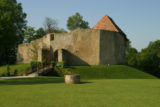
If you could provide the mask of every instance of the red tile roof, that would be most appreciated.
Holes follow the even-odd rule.
[[[106,15],[103,17],[102,18],[93,28],[94,29],[106,30],[113,31],[120,32],[118,27],[109,16]]]

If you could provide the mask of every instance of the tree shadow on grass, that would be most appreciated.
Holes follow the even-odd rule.
[[[64,78],[60,77],[38,77],[34,78],[28,78],[16,79],[4,80],[0,80],[0,85],[27,85],[42,84],[57,83],[64,83]]]
[[[86,81],[88,82],[83,81],[78,84],[87,84],[92,83],[94,82],[90,82]]]

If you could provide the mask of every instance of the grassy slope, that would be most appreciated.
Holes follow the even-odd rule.
[[[114,79],[112,78],[119,79],[127,78],[130,79],[134,79],[138,78],[143,79],[141,78],[145,79],[149,78],[149,79],[153,78],[157,78],[153,76],[140,70],[127,66],[123,65],[112,65],[110,66],[74,66],[65,68],[66,70],[76,74],[80,74],[82,78],[92,78],[96,79],[101,78],[99,79],[105,78],[109,78]]]
[[[24,72],[26,68],[30,67],[30,64],[18,64],[16,65],[9,65],[11,74],[14,74],[12,73],[16,70],[18,70],[18,75],[22,75]],[[0,69],[0,74],[3,74],[1,73],[6,72],[6,70],[7,66],[1,66]]]
[[[54,77],[49,78],[39,77],[41,78],[26,79],[4,80],[0,81],[0,106],[3,107],[90,107],[88,106],[93,107],[91,106],[98,107],[154,107],[159,107],[160,101],[160,80],[158,79],[109,79],[87,80],[83,80],[84,82],[83,84],[69,85],[64,84],[63,82],[63,78],[52,78]]]

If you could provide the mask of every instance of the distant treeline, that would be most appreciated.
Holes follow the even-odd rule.
[[[140,69],[144,69],[143,70],[158,77],[160,77],[160,40],[155,40],[157,41],[151,42],[149,43],[148,47],[147,47],[143,49],[139,52],[134,48],[132,47],[131,46],[129,42],[126,52],[126,64],[132,66],[136,67]]]

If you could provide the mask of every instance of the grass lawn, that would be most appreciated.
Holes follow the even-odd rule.
[[[105,78],[110,79],[148,79],[157,78],[147,73],[132,67],[127,66],[123,65],[111,65],[109,66],[74,66],[66,67],[65,70],[69,71],[76,74],[80,74],[82,78],[87,79],[107,79]]]
[[[30,67],[30,64],[19,64],[15,65],[9,65],[10,69],[11,76],[13,74],[16,69],[18,71],[18,75],[23,75],[24,71],[25,73],[26,68]],[[6,64],[5,66],[0,66],[0,74],[4,73],[5,71],[6,73],[7,68]]]
[[[2,80],[0,82],[0,107],[93,107],[91,106],[98,107],[159,107],[160,105],[160,80],[158,79],[83,79],[81,84],[67,85],[63,83],[63,78],[59,77],[37,77],[39,78],[24,79]]]

